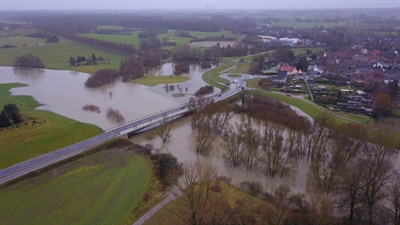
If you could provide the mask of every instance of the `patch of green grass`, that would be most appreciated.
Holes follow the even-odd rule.
[[[373,122],[373,118],[372,120],[369,116],[357,114],[342,112],[336,112],[334,113],[344,117],[354,120],[358,121],[364,124],[368,121],[370,121],[367,123],[372,124]]]
[[[12,36],[23,36],[31,33],[35,33],[39,30],[35,29],[15,29],[17,30],[7,31],[0,31],[0,35],[1,37]]]
[[[221,72],[233,66],[234,64],[233,62],[229,62],[210,70],[203,73],[202,78],[205,82],[215,87],[219,88],[223,91],[227,90],[227,87],[216,82],[225,83],[229,81],[227,80],[219,77],[219,76]]]
[[[263,199],[254,196],[236,187],[223,182],[218,182],[218,184],[221,188],[221,192],[213,192],[217,198],[222,198],[226,199],[229,206],[233,208],[235,204],[238,200],[242,200],[249,201],[252,205],[256,205],[260,206],[269,207],[269,202]],[[184,224],[174,213],[179,206],[180,208],[181,204],[179,201],[185,201],[185,197],[181,197],[176,200],[167,204],[166,206],[161,209],[145,222],[144,225],[163,224],[175,224],[179,225]],[[259,218],[255,217],[255,224],[264,224]]]
[[[184,82],[188,80],[190,80],[190,78],[185,76],[156,76],[151,74],[140,78],[132,81],[132,82],[150,86],[155,86],[160,84],[164,84],[179,83]]]
[[[5,66],[12,66],[15,58],[22,55],[30,53],[38,57],[43,61],[45,68],[59,70],[69,70],[94,74],[98,69],[105,68],[119,69],[121,59],[126,58],[127,56],[102,49],[73,42],[66,39],[60,39],[60,43],[53,43],[40,46],[22,47],[4,49],[0,49],[1,60],[0,65]],[[80,56],[91,57],[93,52],[97,58],[101,56],[110,60],[110,64],[104,64],[81,66],[71,67],[69,64],[69,58]]]
[[[292,50],[294,54],[306,54],[306,51],[309,50],[314,53],[318,53],[326,51],[325,50],[325,49],[321,47],[313,47],[311,48],[293,48]]]
[[[132,35],[123,35],[107,34],[87,33],[79,35],[80,36],[91,38],[99,39],[100,40],[113,42],[131,44],[129,45],[133,45],[137,48],[139,46],[140,40],[137,33],[133,33]]]
[[[321,107],[312,103],[297,98],[291,97],[281,94],[271,92],[261,91],[251,91],[253,94],[258,93],[266,96],[294,106],[298,108],[309,116],[314,119],[315,118],[323,112],[325,110]],[[333,124],[338,125],[349,122],[345,120],[335,116],[334,118],[335,122]]]
[[[242,77],[242,75],[238,74],[229,74],[226,76],[231,77]]]
[[[246,86],[252,88],[260,88],[258,85],[259,81],[263,78],[252,78],[254,79],[250,79],[246,80]]]
[[[340,27],[341,26],[346,26],[346,24],[344,23],[339,23],[317,22],[319,23],[314,22],[306,23],[307,22],[302,23],[294,21],[280,21],[278,22],[274,22],[273,21],[272,26],[276,27],[277,26],[284,27],[303,28],[312,28],[315,26],[316,26],[320,27],[321,25],[325,28],[332,28],[336,26]]]
[[[246,62],[239,62],[237,67],[232,69],[233,70],[229,70],[228,72],[233,73],[248,73],[250,69],[251,64]]]
[[[22,37],[18,36],[14,36],[12,37],[2,37],[0,38],[1,46],[6,45],[6,44],[11,45],[23,47],[25,46],[28,47],[39,45],[42,45],[46,43],[46,39],[40,38]]]
[[[71,163],[58,167],[39,176],[24,180],[1,191],[0,220],[7,224],[127,224],[131,224],[134,219],[132,215],[138,207],[148,190],[152,175],[152,167],[147,159],[128,150],[111,149],[98,152],[94,154],[77,160]]]
[[[122,29],[125,27],[119,26],[105,25],[101,25],[96,28],[101,29],[114,29],[117,30]]]
[[[0,142],[0,169],[5,168],[12,165],[29,159],[78,142],[94,136],[101,133],[101,129],[93,125],[85,124],[56,114],[49,111],[39,110],[33,110],[40,104],[30,96],[10,96],[9,89],[15,87],[22,87],[27,85],[15,83],[10,84],[0,84],[0,109],[6,104],[16,104],[20,110],[24,120],[18,126],[14,125],[10,127],[1,129]]]

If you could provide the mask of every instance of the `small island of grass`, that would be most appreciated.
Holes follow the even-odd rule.
[[[151,86],[155,86],[160,84],[173,83],[179,83],[184,82],[190,79],[190,78],[183,76],[174,76],[176,75],[168,76],[156,76],[152,74],[148,74],[150,75],[147,75],[138,79],[132,81],[132,82],[144,85]]]

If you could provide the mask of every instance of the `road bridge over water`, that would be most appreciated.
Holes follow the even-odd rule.
[[[190,110],[184,105],[180,105],[175,107],[168,109],[125,123],[121,125],[105,131],[104,133],[77,143],[63,148],[17,164],[7,168],[0,170],[0,184],[3,184],[12,180],[30,173],[79,154],[102,144],[114,138],[120,137],[125,138],[147,127],[158,124],[166,118],[171,119],[190,113]],[[223,93],[213,96],[214,101],[219,101],[229,97],[235,94],[241,90],[240,86],[244,84],[244,76],[239,82],[239,84],[231,84],[229,90]]]

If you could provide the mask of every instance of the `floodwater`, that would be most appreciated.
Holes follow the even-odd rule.
[[[273,191],[282,182],[288,183],[293,193],[300,192],[304,192],[306,188],[306,174],[308,170],[308,165],[307,161],[300,161],[297,170],[297,175],[285,177],[283,179],[279,178],[272,179],[264,174],[258,169],[247,170],[245,167],[236,167],[236,168],[226,164],[222,158],[223,150],[220,145],[222,142],[222,137],[217,136],[214,142],[213,147],[208,156],[203,156],[195,152],[195,139],[196,131],[191,128],[191,116],[187,116],[173,122],[172,135],[169,142],[167,144],[163,144],[159,138],[153,137],[151,130],[133,136],[129,138],[130,141],[137,144],[146,145],[151,144],[158,152],[170,153],[176,157],[180,163],[191,161],[195,161],[200,159],[211,163],[217,167],[220,175],[225,176],[231,179],[231,183],[236,185],[246,181],[257,181],[261,183],[266,191]],[[238,121],[238,117],[234,116],[231,120],[231,125]]]
[[[84,83],[90,75],[88,74],[68,71],[48,70],[15,70],[11,67],[0,67],[0,83],[12,83],[17,82],[30,85],[27,87],[13,88],[11,91],[13,95],[30,95],[43,105],[39,109],[48,110],[75,120],[96,125],[104,129],[108,129],[118,125],[106,119],[105,112],[107,107],[111,107],[120,111],[127,121],[133,120],[162,110],[177,106],[181,103],[172,97],[162,93],[157,93],[150,88],[142,85],[128,82],[116,82],[97,88],[85,88]],[[100,113],[86,111],[82,111],[82,107],[88,104],[97,105],[100,109]]]
[[[218,135],[214,142],[213,147],[208,156],[204,156],[200,155],[195,152],[195,139],[196,131],[191,128],[191,116],[187,116],[173,122],[172,135],[169,142],[167,144],[163,144],[160,138],[154,137],[151,130],[133,136],[129,138],[131,142],[142,145],[152,145],[157,151],[161,152],[170,153],[176,157],[180,163],[191,161],[195,161],[200,159],[214,164],[218,169],[219,174],[227,177],[231,179],[232,184],[236,185],[246,181],[257,181],[261,183],[266,191],[273,192],[282,182],[287,184],[291,189],[291,193],[306,193],[306,182],[309,165],[308,159],[300,159],[293,175],[284,177],[283,179],[277,177],[273,179],[263,174],[259,169],[255,168],[250,171],[243,167],[233,167],[226,164],[222,158],[223,148],[219,145],[222,143],[222,139]],[[391,158],[393,164],[396,169],[400,169],[400,154],[395,154]],[[234,116],[229,123],[233,124],[238,121],[238,117]],[[295,107],[293,109],[302,115],[304,113]]]
[[[173,91],[164,84],[161,84],[153,87],[149,87],[150,90],[161,95],[168,96],[175,99],[181,103],[187,103],[196,91],[201,87],[207,85],[202,78],[202,74],[206,71],[210,69],[215,68],[215,65],[208,69],[203,69],[197,64],[191,64],[189,73],[182,73],[180,76],[190,77],[190,80],[186,81],[187,82],[172,84],[175,86]],[[159,76],[166,76],[173,75],[174,67],[175,63],[166,63],[161,66],[153,69],[149,72]],[[174,97],[173,95],[180,93],[185,94],[180,97]],[[220,92],[220,89],[214,88],[214,93]]]

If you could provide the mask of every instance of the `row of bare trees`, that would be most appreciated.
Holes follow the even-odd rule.
[[[299,160],[303,159],[309,161],[309,170],[307,174],[307,191],[314,194],[312,199],[317,199],[314,205],[330,203],[336,214],[345,218],[351,224],[363,222],[370,224],[398,224],[400,220],[400,178],[399,171],[395,170],[388,157],[394,152],[387,146],[393,146],[396,141],[396,133],[386,127],[377,126],[373,129],[357,124],[345,124],[335,127],[333,117],[327,113],[320,114],[313,123],[297,122],[288,118],[286,122],[280,120],[276,121],[265,116],[271,114],[267,112],[262,115],[253,110],[248,110],[249,114],[241,114],[238,122],[232,127],[228,122],[230,118],[229,107],[223,106],[203,98],[192,99],[189,105],[193,109],[192,127],[197,129],[196,140],[196,149],[198,153],[206,154],[212,149],[216,134],[222,136],[223,159],[232,166],[244,165],[248,170],[257,167],[267,176],[274,177],[287,175],[294,172]],[[254,101],[246,103],[255,106]],[[331,217],[335,214],[329,213],[327,217]]]

